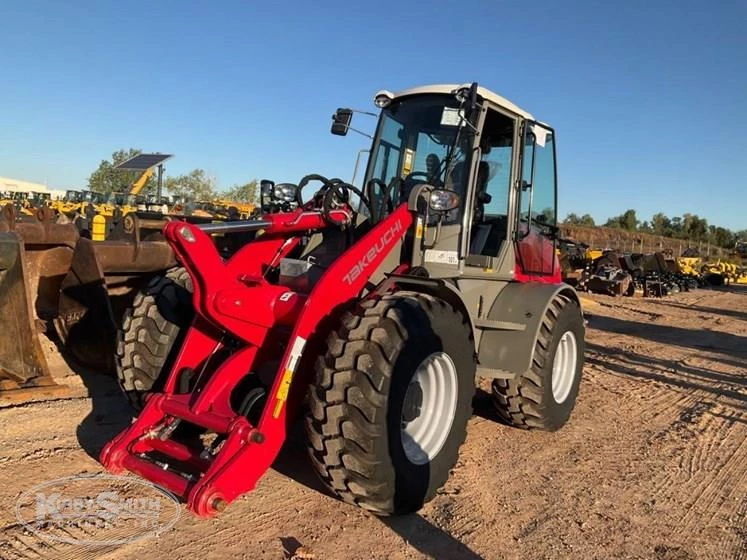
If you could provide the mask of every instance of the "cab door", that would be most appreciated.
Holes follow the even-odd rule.
[[[517,206],[517,227],[515,235],[516,270],[515,275],[517,280],[524,281],[561,282],[560,269],[555,249],[557,233],[557,180],[554,130],[537,122],[525,121],[524,126],[522,153],[522,176],[518,185],[519,199]]]

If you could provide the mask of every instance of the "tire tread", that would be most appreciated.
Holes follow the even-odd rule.
[[[136,295],[130,308],[125,312],[122,327],[118,332],[116,355],[117,376],[121,387],[130,404],[137,410],[142,409],[144,392],[151,388],[160,375],[168,359],[172,345],[180,327],[166,319],[159,310],[159,304],[174,304],[174,298],[180,298],[174,286],[191,291],[191,280],[186,270],[180,267],[171,268],[165,275],[153,278],[145,289]]]
[[[542,398],[546,383],[551,383],[551,377],[543,375],[542,371],[550,357],[550,352],[553,336],[553,328],[562,311],[570,305],[578,305],[565,294],[558,294],[551,302],[542,320],[535,347],[530,369],[522,375],[514,379],[506,380],[502,379],[496,380],[492,383],[492,395],[494,406],[501,419],[510,425],[523,429],[539,429],[546,430],[550,429],[545,413]]]
[[[310,414],[306,418],[306,430],[310,441],[309,452],[314,467],[325,484],[341,499],[379,515],[395,513],[394,469],[387,459],[388,451],[382,443],[386,430],[385,419],[388,387],[393,373],[394,358],[408,340],[408,318],[402,309],[403,305],[419,305],[431,317],[445,314],[462,317],[461,324],[453,327],[462,329],[465,336],[472,340],[470,325],[459,312],[445,302],[428,295],[411,292],[399,292],[362,301],[355,310],[344,314],[339,328],[331,333],[326,341],[328,352],[317,360],[317,383],[309,389]],[[459,436],[461,445],[466,436],[466,429]],[[372,371],[384,374],[379,377]]]

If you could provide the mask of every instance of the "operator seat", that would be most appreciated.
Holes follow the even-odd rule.
[[[460,196],[460,201],[464,201],[465,196],[464,187],[464,174],[466,170],[464,162],[457,162],[454,166],[451,171],[445,178],[443,189],[454,191]],[[449,224],[453,224],[457,222],[461,214],[461,202],[458,207],[446,213],[445,218],[445,223]]]
[[[487,187],[490,169],[487,161],[481,161],[478,166],[474,203],[473,207],[472,230],[470,236],[470,254],[484,254],[486,247],[493,225],[490,223],[484,223],[485,208],[485,204],[490,202],[491,197],[487,192]]]
[[[308,268],[305,272],[293,278],[280,276],[279,283],[301,293],[309,294],[316,284],[331,265],[335,263],[348,248],[372,229],[371,221],[361,214],[357,214],[354,227],[347,230],[342,230],[336,227],[328,227],[312,234],[298,255],[291,259],[282,259],[305,261]]]
[[[484,215],[485,204],[489,204],[492,198],[487,192],[487,187],[489,179],[490,168],[487,161],[481,161],[478,166],[475,193],[474,204],[473,223],[480,223],[483,221]]]

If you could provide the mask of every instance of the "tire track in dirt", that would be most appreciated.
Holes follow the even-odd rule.
[[[706,430],[697,436],[697,441],[691,443],[699,448],[704,458],[688,471],[690,493],[684,502],[685,512],[680,518],[677,527],[677,532],[686,542],[702,540],[703,536],[707,536],[711,528],[717,527],[722,528],[725,524],[723,519],[721,523],[713,523],[724,506],[734,496],[743,496],[747,491],[744,467],[747,462],[747,434],[743,428],[736,428],[736,424],[730,426],[724,421],[714,422],[710,425],[718,425],[716,429]],[[724,424],[728,429],[722,431]],[[696,481],[693,489],[692,481]]]
[[[647,358],[656,354],[656,348],[648,344],[641,344],[639,339],[630,335],[624,335],[632,344],[606,346],[604,332],[592,328],[588,332],[589,346],[593,349],[587,350],[585,376],[591,383],[619,396],[627,401],[640,403],[641,419],[647,421],[654,416],[665,416],[672,412],[678,411],[694,398],[690,388],[668,385],[667,381],[676,376],[675,372],[668,370],[664,364],[653,364]],[[644,373],[640,371],[641,366],[647,367]]]
[[[733,548],[736,552],[735,556],[735,560],[747,560],[747,494],[743,495],[739,506],[731,517],[729,527],[733,532],[735,537],[733,541]]]
[[[9,463],[30,462],[37,460],[47,460],[52,457],[58,457],[67,454],[80,452],[80,446],[71,444],[70,445],[56,446],[44,449],[45,448],[24,452],[17,452],[0,458],[0,465],[4,465]]]
[[[743,549],[745,543],[744,516],[740,514],[734,522],[734,503],[747,494],[744,466],[747,462],[745,443],[747,429],[739,395],[746,371],[727,367],[720,355],[687,349],[688,340],[680,340],[676,346],[668,346],[668,360],[651,360],[650,367],[643,369],[649,356],[656,357],[663,345],[636,341],[635,333],[621,333],[614,337],[615,343],[607,350],[601,333],[591,328],[589,339],[605,351],[589,352],[592,369],[586,379],[593,384],[636,404],[635,418],[652,429],[647,444],[653,447],[651,456],[642,459],[656,475],[644,485],[651,487],[654,507],[660,510],[684,511],[677,523],[667,523],[673,530],[671,539],[699,552],[710,549],[717,543],[723,544],[724,558]],[[635,498],[636,492],[631,488],[625,495]],[[645,338],[645,325],[641,325],[641,337]],[[724,324],[724,328],[735,332],[731,325]],[[670,316],[665,323],[673,323]]]
[[[682,419],[688,417],[690,413],[685,411],[700,411],[699,402],[695,395],[691,393],[679,401],[681,405],[679,418],[675,419],[665,418],[667,424],[650,438],[648,442],[653,448],[662,450],[661,453],[668,455],[670,459],[667,463],[667,467],[652,480],[653,495],[655,499],[668,499],[674,486],[676,491],[683,485],[691,482],[693,477],[695,456],[699,454],[699,447],[695,447],[683,440],[683,430]]]
[[[54,540],[46,540],[38,537],[21,523],[5,525],[0,531],[0,557],[4,560],[32,560],[52,558],[59,560],[83,560],[97,558],[101,555],[116,549],[118,546],[100,546],[95,547]],[[83,527],[57,528],[50,533],[52,537],[67,540],[94,538],[94,535]]]
[[[738,483],[729,495],[725,496],[717,513],[722,520],[721,523],[730,532],[731,536],[726,538],[727,548],[733,550],[737,558],[747,558],[747,473],[743,473]],[[740,506],[736,507],[736,513],[730,503],[730,501],[733,497],[733,501],[741,500]]]

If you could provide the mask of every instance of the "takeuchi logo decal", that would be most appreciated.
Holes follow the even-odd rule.
[[[377,241],[353,266],[348,273],[343,276],[343,279],[349,286],[363,273],[379,254],[383,252],[392,241],[402,230],[402,222],[399,220],[387,229]]]
[[[23,526],[44,540],[95,546],[122,544],[157,536],[176,525],[181,513],[181,505],[174,495],[148,482],[130,477],[105,474],[95,474],[66,477],[44,482],[23,492],[16,501],[16,517]]]

